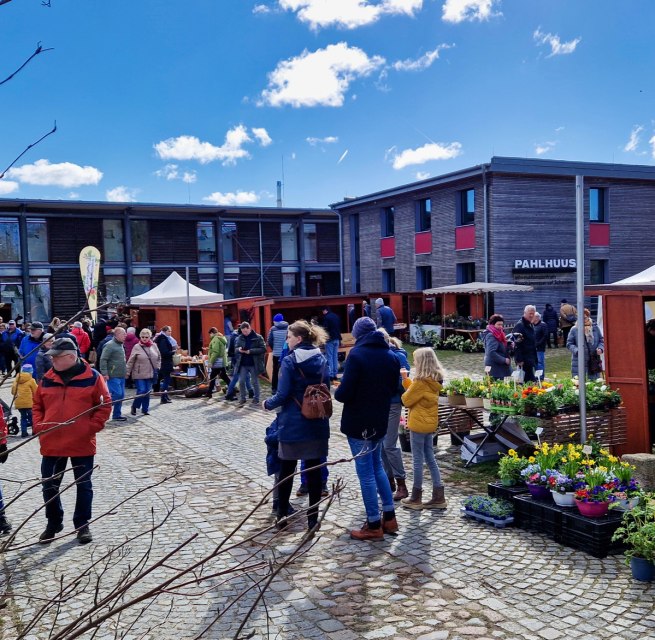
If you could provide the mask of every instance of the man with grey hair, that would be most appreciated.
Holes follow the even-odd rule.
[[[536,309],[534,305],[528,305],[524,308],[523,317],[516,324],[513,330],[515,337],[515,353],[514,357],[517,366],[522,368],[525,374],[525,382],[536,382],[535,372],[538,362],[535,331],[533,321],[536,313]]]
[[[124,344],[126,336],[126,330],[121,327],[116,327],[113,331],[113,338],[102,348],[99,366],[99,370],[107,382],[107,385],[113,401],[113,409],[112,420],[117,421],[125,421],[128,419],[121,415],[122,402],[115,402],[121,400],[125,397],[126,357],[124,348]]]
[[[535,312],[533,321],[537,354],[537,369],[542,371],[541,376],[542,380],[545,376],[545,353],[549,332],[548,325],[542,321],[541,313]]]

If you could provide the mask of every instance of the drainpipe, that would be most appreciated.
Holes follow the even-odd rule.
[[[489,165],[483,163],[482,168],[483,202],[483,220],[484,242],[484,272],[485,282],[489,283],[489,214],[488,205],[487,182],[487,178],[486,173]],[[485,317],[489,318],[489,304],[488,293],[485,293],[485,303],[484,307]]]

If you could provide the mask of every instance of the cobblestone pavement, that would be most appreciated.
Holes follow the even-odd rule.
[[[348,530],[363,523],[364,513],[352,462],[332,468],[332,480],[342,476],[346,485],[339,500],[332,505],[313,548],[277,577],[266,597],[266,612],[260,606],[248,627],[258,638],[351,640],[380,638],[429,640],[479,638],[533,638],[632,639],[655,638],[654,587],[633,581],[621,555],[601,560],[561,546],[537,534],[511,529],[498,530],[462,519],[458,507],[466,487],[448,487],[449,508],[446,512],[398,510],[399,534],[371,544],[350,540]],[[55,593],[62,575],[70,579],[120,541],[147,529],[153,517],[157,522],[174,500],[176,508],[154,536],[153,558],[160,558],[194,533],[198,537],[183,550],[175,566],[197,560],[214,549],[272,485],[265,473],[263,433],[273,416],[256,407],[210,400],[177,399],[170,405],[153,404],[151,416],[110,424],[99,436],[98,470],[94,473],[94,514],[105,512],[137,490],[165,477],[179,464],[185,469],[179,476],[135,498],[92,525],[94,543],[82,547],[70,536],[46,546],[36,545],[8,551],[4,556],[4,571],[12,573],[9,599],[0,613],[2,638],[13,639],[43,603],[39,598]],[[164,595],[139,616],[125,615],[118,638],[195,639],[236,592],[251,584],[246,578],[227,585],[216,577],[202,595]],[[16,479],[39,478],[38,442],[32,441],[17,450],[0,470],[6,499],[17,491]],[[253,597],[239,601],[202,638],[231,638]],[[104,579],[115,580],[147,547],[147,537],[131,542],[125,558],[113,557]],[[261,553],[261,544],[246,543],[221,556],[211,568],[217,570]],[[9,507],[8,515],[15,526],[41,504],[38,488]],[[305,531],[300,521],[270,542],[278,557],[283,559]],[[238,541],[271,525],[270,505],[264,505],[235,537]],[[349,458],[348,444],[338,430],[339,405],[335,402],[330,459]],[[94,595],[90,585],[84,595],[63,605],[60,621],[70,621]],[[16,545],[33,542],[44,526],[41,514],[18,533]],[[72,496],[65,494],[65,534],[72,529]],[[26,637],[41,640],[48,637],[45,620]],[[108,624],[96,638],[115,638],[113,624]],[[439,456],[443,459],[454,455],[444,440]],[[150,628],[163,620],[166,624],[148,633]],[[123,631],[134,617],[134,628]],[[270,532],[258,540],[271,540]],[[10,445],[21,441],[13,436]]]

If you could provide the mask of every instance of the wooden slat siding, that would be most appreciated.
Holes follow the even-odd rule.
[[[151,268],[151,288],[154,288],[165,280],[171,275],[172,271],[177,271],[182,278],[185,278],[185,268],[183,267],[173,268],[170,267],[166,268]],[[199,286],[198,271],[196,267],[189,267],[189,280],[191,284]]]
[[[243,264],[246,263],[255,263],[259,264],[260,259],[259,236],[259,225],[255,222],[237,222],[237,239],[239,244],[238,251],[238,261]]]
[[[258,268],[241,268],[239,275],[240,297],[257,296],[261,295],[260,273]]]
[[[198,262],[196,226],[196,221],[163,221],[149,221],[150,263],[170,263],[174,262],[187,263]]]
[[[317,254],[318,262],[329,263],[339,263],[339,248],[338,239],[339,229],[338,224],[323,223],[316,225],[317,233]]]
[[[63,320],[66,320],[82,310],[86,305],[86,299],[79,269],[53,269],[51,275],[51,283],[53,315]]]
[[[266,222],[262,224],[262,242],[264,266],[270,262],[282,262],[281,247],[281,240],[280,223],[274,222]],[[257,237],[257,242],[259,241]]]
[[[264,272],[264,294],[267,296],[282,296],[283,292],[282,283],[282,274],[281,267],[265,267]]]
[[[75,219],[49,219],[47,225],[50,262],[54,264],[77,264],[79,260],[79,254],[84,247],[89,245],[97,247],[103,253],[103,231],[101,218],[91,220],[77,218]]]
[[[353,263],[351,253],[351,246],[350,225],[351,223],[350,216],[346,211],[342,215],[342,238],[341,238],[343,249],[343,268],[344,290],[344,294],[350,294],[355,293],[356,282],[354,282],[353,269]]]

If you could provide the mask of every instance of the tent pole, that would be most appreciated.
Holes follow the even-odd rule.
[[[186,304],[187,326],[187,345],[189,357],[194,355],[191,350],[191,338],[190,315],[190,302],[189,273],[189,266],[185,267],[186,287]]]

